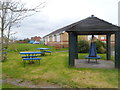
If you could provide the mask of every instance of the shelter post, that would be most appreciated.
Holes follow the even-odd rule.
[[[78,47],[77,38],[77,34],[73,32],[68,32],[69,34],[69,64],[70,66],[74,66],[74,60],[77,59],[78,59]]]
[[[116,32],[115,37],[115,68],[120,68],[120,28],[118,32]]]
[[[112,34],[107,34],[106,37],[106,53],[107,55],[106,56],[107,60],[111,60],[111,44],[110,43],[111,39],[110,41],[111,35]]]

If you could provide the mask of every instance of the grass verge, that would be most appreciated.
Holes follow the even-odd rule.
[[[52,53],[52,55],[43,56],[41,57],[42,59],[40,65],[36,62],[34,63],[36,64],[26,65],[26,67],[23,67],[23,65],[21,57],[19,53],[19,51],[9,51],[8,58],[9,59],[4,62],[3,63],[2,69],[3,71],[3,75],[5,75],[4,79],[8,77],[11,78],[22,79],[23,81],[26,80],[32,81],[34,84],[38,84],[44,82],[45,82],[58,85],[61,87],[68,88],[117,88],[118,86],[118,70],[116,69],[99,69],[93,68],[95,69],[85,68],[77,68],[69,67],[68,64],[68,52]],[[41,46],[34,46],[30,45],[30,51]],[[88,54],[79,54],[79,58],[83,58]],[[104,60],[105,58],[105,54],[101,54],[99,55],[103,57]],[[24,47],[26,45],[22,44],[24,45],[20,47]],[[51,47],[51,51],[55,49],[54,48],[52,49]],[[47,47],[46,45],[45,47]]]

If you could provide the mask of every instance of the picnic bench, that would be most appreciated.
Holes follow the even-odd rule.
[[[51,49],[49,48],[38,48],[36,49],[41,50],[39,51],[43,53],[42,54],[40,54],[44,56],[46,52],[47,53],[50,53],[51,56],[52,51],[47,51]]]
[[[25,66],[26,61],[29,61],[30,64],[34,63],[34,61],[39,61],[39,65],[40,63],[41,58],[36,58],[38,57],[37,54],[42,54],[42,52],[20,52],[21,55],[25,55],[23,56],[22,56],[24,64],[24,68]]]

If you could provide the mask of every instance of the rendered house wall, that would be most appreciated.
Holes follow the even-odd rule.
[[[64,32],[64,33],[59,33],[60,34],[50,35],[50,36],[47,36],[44,38],[44,44],[49,46],[58,46],[63,48],[66,48],[69,47],[69,45],[68,42],[70,41],[68,40],[68,33],[67,32]],[[80,35],[80,36],[78,35],[78,40],[88,40],[88,35]],[[111,35],[111,45],[113,47],[115,43],[115,35],[113,34]],[[98,39],[103,41],[106,42],[106,41],[104,41],[104,40],[106,40],[106,35],[98,35],[98,37],[97,37]],[[60,41],[57,40],[57,36],[60,35]],[[104,38],[104,40],[102,38]],[[48,40],[48,39],[50,39]],[[54,37],[54,38],[53,37]],[[53,40],[54,39],[54,40]],[[45,41],[46,40],[46,41]]]

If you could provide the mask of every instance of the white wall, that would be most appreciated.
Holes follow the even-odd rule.
[[[52,40],[54,43],[55,39],[55,36],[53,34],[52,36]]]
[[[60,35],[57,35],[57,42],[60,42]]]

